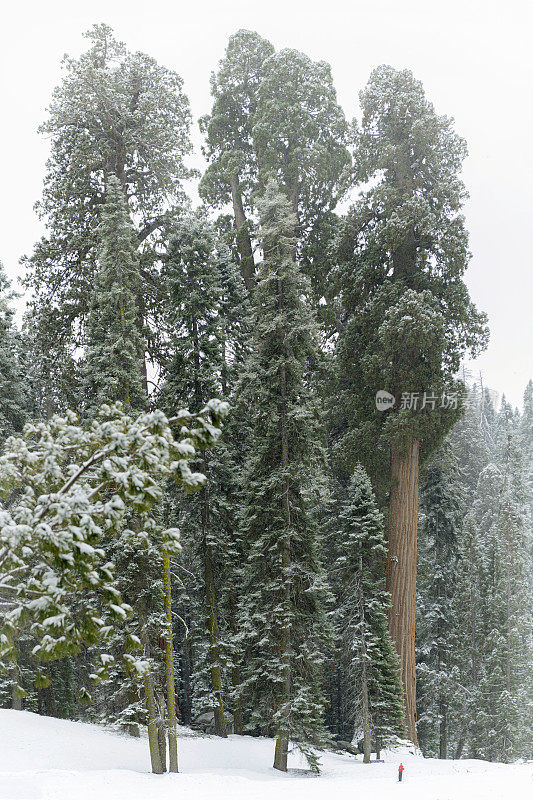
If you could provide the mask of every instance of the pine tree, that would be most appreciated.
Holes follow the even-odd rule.
[[[319,557],[317,533],[310,507],[321,469],[321,434],[310,384],[310,372],[317,359],[315,326],[303,299],[307,289],[294,258],[294,218],[287,200],[274,183],[270,183],[259,206],[261,214],[261,239],[264,256],[254,294],[253,347],[242,381],[240,401],[248,408],[253,432],[253,445],[245,478],[245,496],[242,512],[242,524],[248,550],[241,607],[242,621],[241,636],[246,648],[242,690],[249,713],[249,727],[276,733],[274,768],[286,771],[289,740],[305,754],[312,768],[318,768],[313,748],[323,745],[326,739],[322,722],[323,700],[321,681],[323,653],[328,636],[325,607],[328,594]]]
[[[454,423],[459,414],[441,402],[442,392],[455,393],[461,388],[454,378],[464,351],[482,348],[486,339],[485,318],[474,309],[462,280],[468,261],[467,236],[460,208],[466,192],[457,174],[466,153],[465,143],[452,130],[452,121],[436,114],[421,85],[409,72],[382,66],[374,70],[364,91],[360,95],[363,117],[355,154],[356,180],[369,186],[351,211],[338,246],[338,290],[343,302],[342,328],[337,343],[340,402],[337,406],[337,450],[351,454],[352,463],[360,459],[376,481],[387,473],[389,480],[377,486],[382,494],[389,491],[387,588],[391,593],[390,630],[400,658],[409,738],[416,743],[416,688],[414,643],[415,613],[417,508],[419,459],[428,455]],[[389,390],[397,400],[394,407],[384,412],[377,410],[374,401],[377,389]],[[413,392],[419,407],[409,401]]]
[[[378,509],[368,475],[359,465],[355,470],[338,514],[336,527],[332,537],[332,545],[336,554],[332,569],[332,583],[337,596],[335,615],[341,663],[346,677],[346,690],[352,735],[362,733],[365,763],[370,761],[371,741],[374,741],[377,752],[397,736],[404,735],[403,699],[397,659],[387,628],[387,616],[389,600],[384,588],[386,553],[383,519]]]
[[[2,570],[0,597],[12,606],[3,615],[0,637],[0,657],[14,658],[20,633],[28,629],[36,643],[32,650],[33,661],[44,663],[79,653],[82,648],[102,642],[92,678],[105,679],[114,656],[106,649],[113,635],[115,621],[125,619],[132,610],[122,599],[114,579],[114,566],[106,559],[106,538],[121,533],[125,542],[135,540],[158,541],[164,557],[179,545],[177,531],[154,523],[154,506],[162,499],[164,483],[171,477],[189,490],[201,488],[206,476],[191,471],[188,461],[194,458],[197,450],[214,445],[220,434],[219,426],[227,411],[227,405],[213,399],[196,415],[181,410],[175,417],[179,438],[174,439],[168,419],[160,412],[127,417],[120,405],[103,406],[101,415],[88,429],[80,427],[72,411],[63,418],[55,415],[49,423],[39,423],[25,427],[24,439],[11,437],[0,460],[0,566]],[[165,752],[157,735],[157,715],[151,658],[145,643],[145,629],[142,618],[136,632],[120,655],[144,682],[152,771],[163,772]],[[177,772],[177,758],[171,693],[167,693],[170,769]],[[44,668],[37,671],[36,686],[46,689],[51,679]],[[126,525],[132,513],[138,522],[134,531]],[[143,645],[144,657],[132,654],[129,650]],[[166,634],[171,636],[165,612]],[[31,486],[40,486],[37,494]]]

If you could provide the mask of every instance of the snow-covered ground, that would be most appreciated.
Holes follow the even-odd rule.
[[[194,736],[182,728],[179,741],[180,774],[157,776],[150,774],[147,742],[119,735],[88,724],[52,719],[25,712],[0,710],[0,799],[5,800],[184,800],[359,800],[387,800],[401,798],[408,800],[529,800],[533,797],[533,764],[505,765],[474,761],[443,761],[421,758],[404,752],[386,754],[387,762],[364,765],[354,757],[327,753],[322,757],[322,774],[318,777],[308,773],[294,756],[288,775],[272,770],[273,745],[271,740],[232,736],[228,740]],[[397,769],[400,759],[405,767],[404,782],[397,783]]]

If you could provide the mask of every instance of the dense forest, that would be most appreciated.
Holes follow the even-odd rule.
[[[0,270],[0,705],[52,716],[101,722],[138,737],[147,725],[152,771],[178,771],[177,724],[225,737],[232,733],[274,737],[273,767],[286,772],[288,752],[296,747],[317,771],[322,748],[360,750],[366,763],[399,740],[408,740],[429,756],[507,761],[533,757],[533,381],[528,382],[521,412],[460,370],[465,358],[477,356],[488,344],[488,319],[472,304],[463,278],[470,258],[463,208],[467,193],[460,175],[467,148],[449,117],[439,116],[412,72],[378,65],[360,94],[361,119],[349,122],[337,100],[329,66],[242,29],[233,35],[211,81],[212,109],[200,122],[206,168],[202,175],[190,166],[192,117],[181,77],[144,53],[132,52],[103,24],[87,32],[88,50],[77,59],[65,57],[63,80],[55,90],[41,131],[51,144],[42,194],[35,207],[46,232],[20,264],[27,311],[17,327],[13,289]],[[200,193],[196,208],[189,199],[191,185]]]

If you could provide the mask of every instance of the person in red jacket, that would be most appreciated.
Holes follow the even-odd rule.
[[[398,771],[398,779],[401,783],[402,779],[402,775],[404,770],[404,767],[402,763],[400,763]]]

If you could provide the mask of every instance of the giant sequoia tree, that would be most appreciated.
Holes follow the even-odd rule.
[[[344,410],[352,421],[347,435],[339,434],[337,453],[346,460],[362,458],[375,476],[389,471],[389,490],[387,587],[393,598],[388,624],[400,658],[410,739],[416,742],[416,692],[414,650],[418,474],[420,458],[432,450],[457,418],[457,412],[441,402],[442,392],[456,392],[460,387],[454,378],[465,351],[477,352],[486,340],[484,317],[473,307],[462,279],[468,263],[467,235],[460,209],[466,193],[458,174],[467,151],[464,142],[453,132],[451,119],[437,115],[422,86],[409,72],[382,66],[374,70],[360,98],[363,112],[362,124],[357,139],[355,178],[369,186],[349,214],[340,246],[339,290],[344,306],[344,326],[338,342],[339,378]],[[376,410],[373,399],[378,389],[386,389],[396,397],[396,406],[385,412]],[[402,410],[402,399],[413,393],[419,398],[416,410],[410,400]]]
[[[157,243],[163,239],[173,207],[182,199],[181,183],[189,174],[182,161],[190,149],[189,135],[190,117],[188,101],[183,92],[181,78],[143,53],[133,53],[115,39],[110,27],[96,24],[87,35],[92,46],[78,59],[66,58],[64,63],[65,77],[53,94],[48,118],[40,130],[52,140],[42,197],[36,210],[47,227],[46,235],[36,244],[33,255],[26,260],[28,286],[35,292],[40,323],[53,343],[78,343],[82,323],[89,311],[98,249],[98,224],[108,176],[115,175],[121,184],[134,227],[141,256],[139,268],[143,279],[138,285],[139,327],[152,308],[156,283]]]
[[[262,195],[269,180],[274,179],[289,201],[295,222],[295,235],[299,241],[305,239],[319,222],[325,211],[334,207],[338,199],[340,177],[351,160],[346,146],[348,131],[344,114],[338,103],[329,65],[324,62],[314,62],[306,55],[290,48],[276,53],[270,43],[250,31],[238,31],[230,40],[218,73],[212,77],[213,108],[211,115],[201,121],[207,140],[206,154],[210,163],[201,183],[201,193],[208,202],[218,205],[232,200],[242,274],[247,287],[253,286],[254,265],[250,225],[254,211],[254,198]]]
[[[200,184],[200,194],[210,205],[219,206],[232,201],[237,249],[244,283],[249,290],[254,284],[254,274],[255,268],[250,227],[251,205],[251,195],[257,185],[257,160],[252,138],[253,122],[257,105],[257,92],[263,78],[264,63],[274,52],[274,46],[254,32],[239,29],[229,40],[225,56],[220,63],[218,72],[211,77],[211,90],[214,100],[211,114],[201,119],[200,124],[206,138],[205,154],[209,161],[209,166]]]

